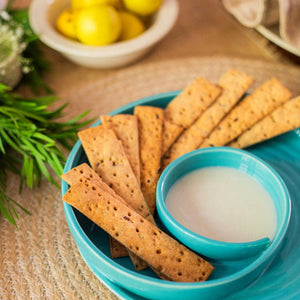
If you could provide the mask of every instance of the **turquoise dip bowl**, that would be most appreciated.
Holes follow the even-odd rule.
[[[171,163],[163,172],[159,180],[157,190],[157,209],[159,217],[168,231],[184,244],[196,252],[213,259],[224,260],[238,260],[247,258],[257,255],[268,248],[271,242],[267,237],[255,241],[238,243],[225,242],[211,239],[193,232],[179,223],[171,214],[168,210],[165,202],[168,192],[173,185],[177,181],[185,175],[202,168],[211,167],[229,167],[240,171],[249,175],[262,185],[272,198],[276,210],[277,218],[277,226],[274,240],[283,237],[289,222],[290,210],[291,210],[289,193],[285,184],[277,172],[261,159],[246,151],[225,147],[214,147],[195,150],[180,157]]]

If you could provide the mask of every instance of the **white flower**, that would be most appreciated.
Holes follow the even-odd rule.
[[[7,12],[7,11],[0,9],[0,16],[3,20],[7,21],[11,19],[11,17]],[[0,1],[0,6],[1,4],[1,0]]]
[[[26,74],[30,72],[31,70],[32,69],[28,66],[23,66],[22,70],[24,74]]]
[[[26,36],[28,33],[30,36],[30,31],[26,32],[23,27],[22,24],[14,20],[7,10],[1,10],[3,7],[5,8],[7,1],[0,0],[0,62],[4,60],[11,55],[14,55],[19,65],[20,63],[21,73],[26,74],[33,70],[32,60],[23,56],[23,51],[28,47]],[[0,79],[7,75],[5,73],[5,69],[0,68]]]

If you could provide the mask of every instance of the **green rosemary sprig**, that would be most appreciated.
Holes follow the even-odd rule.
[[[49,106],[58,99],[53,96],[38,97],[30,99],[24,98],[16,94],[12,93],[10,89],[4,85],[0,84],[0,183],[0,213],[12,223],[16,225],[16,221],[18,217],[15,207],[20,207],[25,211],[18,203],[6,195],[7,173],[8,170],[20,175],[20,192],[24,184],[32,189],[38,186],[43,176],[53,184],[59,186],[51,174],[50,168],[58,175],[62,174],[65,160],[64,156],[58,144],[70,149],[77,138],[77,131],[92,120],[82,121],[82,118],[86,116],[88,111],[71,120],[63,123],[56,121],[61,116],[67,104],[64,104],[55,110],[49,110]]]

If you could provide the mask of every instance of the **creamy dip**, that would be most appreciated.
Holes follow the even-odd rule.
[[[208,167],[191,172],[179,179],[171,188],[167,195],[166,202],[166,206],[173,217],[184,226],[194,232],[209,238],[221,241],[234,242],[246,242],[255,240],[266,237],[273,238],[276,230],[277,222],[277,216],[274,204],[269,194],[260,183],[248,175],[238,170],[227,167]]]

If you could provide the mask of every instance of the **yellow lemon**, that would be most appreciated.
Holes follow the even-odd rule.
[[[123,41],[131,39],[136,37],[145,31],[145,27],[142,21],[136,16],[128,12],[122,11],[121,10],[120,15],[122,24],[122,28],[120,37],[120,41]]]
[[[76,39],[76,35],[74,21],[77,11],[69,9],[65,9],[58,17],[56,23],[56,27],[58,31],[67,37],[74,39]]]
[[[106,5],[99,5],[82,9],[77,13],[75,21],[75,26],[77,38],[83,43],[89,45],[97,46],[106,45],[110,44],[114,42],[119,38],[121,31],[121,19],[118,12],[112,6]]]
[[[156,12],[159,8],[161,6],[162,0],[123,0],[125,7],[130,11],[139,15],[143,16],[147,16],[152,14]]]
[[[78,9],[85,8],[97,5],[103,5],[101,4],[111,5],[115,7],[115,8],[119,8],[121,5],[121,4],[120,0],[72,0],[71,3],[71,7],[74,9]]]

